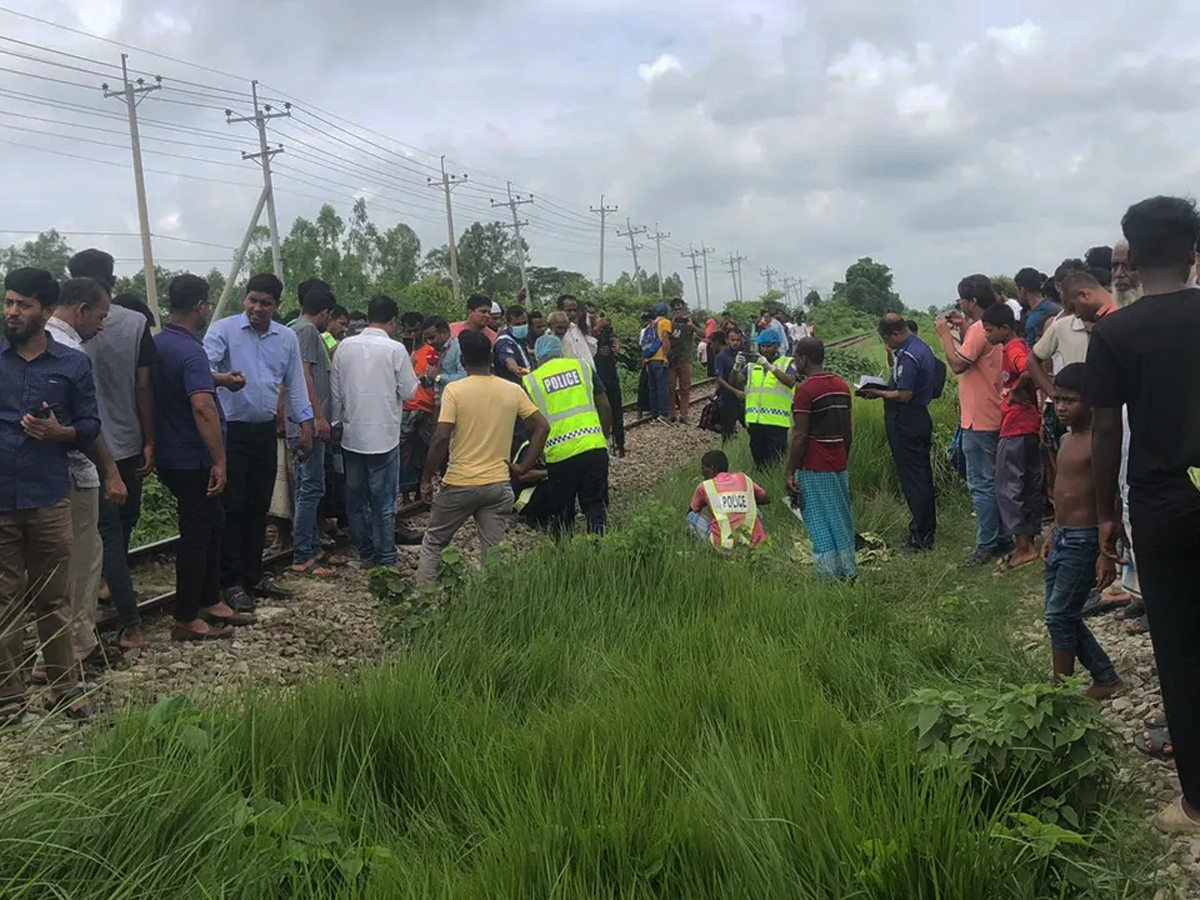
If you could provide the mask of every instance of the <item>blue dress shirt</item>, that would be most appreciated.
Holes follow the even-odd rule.
[[[894,353],[894,363],[890,385],[890,389],[912,391],[912,397],[908,404],[917,407],[927,407],[932,399],[934,375],[934,354],[929,345],[915,335],[911,335]]]
[[[40,356],[28,361],[21,357],[5,338],[0,338],[0,460],[0,512],[46,508],[66,498],[70,488],[67,450],[87,451],[100,433],[100,419],[90,361],[85,354],[57,342],[48,334],[47,348]],[[23,417],[42,408],[43,403],[50,405],[59,424],[75,427],[77,436],[74,444],[40,441],[26,435],[20,423]]]
[[[228,423],[262,423],[274,420],[280,385],[284,385],[286,394],[286,412],[291,421],[301,423],[313,419],[313,412],[308,396],[298,341],[292,329],[273,321],[265,333],[256,332],[244,313],[212,322],[204,336],[204,349],[213,372],[225,374],[234,371],[241,371],[246,379],[246,386],[236,393],[219,386],[217,395]]]

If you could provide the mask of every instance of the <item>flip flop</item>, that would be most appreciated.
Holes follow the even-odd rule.
[[[175,622],[171,628],[171,640],[178,643],[203,642],[231,638],[233,634],[233,628],[227,626],[211,627],[208,631],[203,633],[194,631]]]
[[[15,696],[0,700],[0,728],[21,723],[27,711],[27,702],[24,696]]]
[[[1142,635],[1150,633],[1150,628],[1147,617],[1144,615],[1131,620],[1127,620],[1126,629],[1129,634],[1134,635]]]
[[[326,579],[334,577],[338,574],[336,570],[323,566],[320,558],[314,558],[299,568],[289,567],[288,572],[289,574],[307,577]]]
[[[218,616],[202,608],[197,614],[200,618],[211,626],[215,626],[219,628],[224,626],[237,627],[252,625],[257,623],[257,617],[253,613],[239,612],[235,611],[231,616]]]
[[[1184,810],[1182,804],[1182,796],[1154,816],[1153,823],[1157,829],[1167,834],[1184,835],[1200,835],[1200,821],[1193,820]]]
[[[1116,618],[1123,620],[1132,620],[1144,616],[1146,612],[1144,601],[1140,599],[1134,599],[1123,609],[1119,610],[1116,614]]]
[[[1168,725],[1165,714],[1161,713],[1148,717],[1143,721],[1146,728],[1151,730],[1156,729],[1166,729]]]
[[[1088,598],[1082,609],[1082,616],[1086,618],[1098,616],[1128,606],[1130,602],[1129,600],[1106,600],[1101,593]]]
[[[58,713],[69,719],[77,721],[84,721],[91,718],[93,713],[90,705],[87,701],[87,692],[81,687],[77,685],[58,697],[47,699],[45,705],[46,710],[51,713]]]
[[[1136,749],[1153,758],[1168,761],[1174,759],[1174,746],[1168,728],[1148,728],[1145,732],[1133,734],[1132,742]]]
[[[350,562],[349,558],[341,555],[337,555],[326,552],[322,552],[315,558],[320,562],[328,566],[342,566],[346,565]]]

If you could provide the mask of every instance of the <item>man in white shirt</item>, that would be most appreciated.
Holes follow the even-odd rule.
[[[583,312],[576,297],[565,293],[557,299],[556,308],[565,314],[569,322],[568,330],[562,338],[564,357],[578,360],[585,363],[594,370],[593,350],[578,323],[583,318]]]
[[[72,551],[69,563],[69,583],[71,614],[70,638],[75,657],[87,666],[102,663],[103,654],[95,628],[95,604],[99,593],[102,571],[103,548],[98,528],[101,478],[98,468],[104,472],[103,483],[107,501],[120,506],[126,498],[126,488],[102,436],[98,436],[88,455],[74,449],[68,453],[71,480],[70,503],[73,531]],[[53,316],[47,321],[47,328],[54,340],[73,349],[82,351],[83,344],[100,333],[111,306],[107,288],[90,278],[74,278],[63,283]]]
[[[352,539],[363,567],[394,566],[397,559],[395,536],[395,501],[399,475],[399,448],[403,403],[414,398],[419,385],[406,349],[393,338],[399,309],[393,299],[379,294],[368,305],[368,326],[359,335],[343,340],[334,356],[331,379],[332,427],[340,433],[346,480],[346,502]]]

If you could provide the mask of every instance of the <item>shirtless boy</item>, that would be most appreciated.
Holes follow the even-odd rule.
[[[1054,680],[1073,675],[1076,657],[1091,675],[1094,681],[1085,691],[1088,697],[1099,700],[1113,696],[1124,688],[1112,662],[1083,620],[1082,610],[1089,593],[1096,583],[1097,564],[1115,566],[1114,561],[1100,558],[1098,519],[1092,470],[1091,429],[1092,410],[1082,397],[1085,367],[1081,362],[1064,367],[1054,376],[1055,408],[1058,418],[1071,430],[1063,437],[1058,453],[1055,492],[1056,523],[1043,548],[1046,559],[1045,580],[1045,621],[1051,637]]]

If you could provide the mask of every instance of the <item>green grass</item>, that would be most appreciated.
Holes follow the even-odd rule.
[[[946,504],[941,550],[865,572],[855,587],[820,586],[788,556],[798,523],[781,503],[780,477],[767,478],[774,503],[766,512],[772,550],[727,559],[686,541],[681,520],[698,475],[689,468],[666,477],[658,495],[620,513],[620,527],[599,543],[583,538],[561,547],[544,547],[467,585],[441,621],[390,662],[346,678],[328,677],[287,693],[248,691],[240,706],[197,710],[179,701],[122,719],[85,750],[0,794],[0,894],[8,900],[41,898],[643,898],[1046,898],[1070,895],[1056,885],[1054,858],[1037,858],[1026,843],[998,837],[969,781],[929,771],[918,756],[902,703],[917,687],[966,688],[1040,679],[1043,673],[1009,641],[1017,595],[1032,579],[996,582],[957,569],[970,525],[959,502]],[[895,497],[876,404],[861,404],[852,478],[861,529],[901,537],[907,520]],[[1088,898],[1145,896],[1154,860],[1148,845],[1112,837],[1127,825],[1117,805],[1102,815]]]

